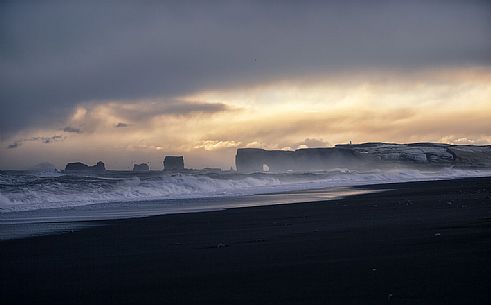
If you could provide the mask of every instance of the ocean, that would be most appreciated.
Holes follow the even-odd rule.
[[[87,221],[147,216],[174,213],[184,213],[219,210],[226,208],[318,201],[369,192],[361,188],[351,187],[374,184],[490,176],[489,170],[443,168],[427,170],[400,168],[401,169],[358,171],[343,169],[335,169],[328,171],[308,172],[240,174],[232,171],[215,172],[195,171],[176,173],[161,171],[136,172],[126,171],[107,171],[99,173],[84,173],[68,174],[55,171],[0,171],[0,239],[64,229],[72,229]]]

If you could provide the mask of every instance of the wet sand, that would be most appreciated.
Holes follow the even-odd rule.
[[[157,216],[135,219],[106,221],[104,226],[95,226],[71,233],[14,240],[0,241],[0,288],[2,304],[488,304],[491,299],[491,178],[471,178],[459,180],[416,182],[365,187],[371,189],[390,189],[384,192],[353,196],[339,200],[231,209],[223,211]]]

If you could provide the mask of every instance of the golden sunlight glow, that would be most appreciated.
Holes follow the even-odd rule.
[[[186,154],[189,165],[197,167],[205,165],[227,167],[232,166],[235,147],[260,147],[272,149],[296,149],[301,147],[324,146],[351,141],[356,142],[382,141],[391,142],[416,142],[425,141],[461,144],[480,144],[491,143],[491,71],[483,69],[454,69],[435,71],[399,72],[373,72],[354,76],[342,75],[266,83],[248,87],[235,87],[197,92],[182,97],[172,104],[165,100],[105,101],[87,103],[79,106],[67,121],[67,125],[80,129],[82,133],[65,135],[66,139],[49,145],[33,142],[15,150],[16,155],[29,154],[25,150],[33,145],[42,146],[47,155],[56,154],[59,148],[74,155],[59,160],[72,160],[74,156],[112,156],[115,166],[124,167],[131,160],[161,162],[162,154],[173,153]],[[13,149],[1,153],[12,154]]]

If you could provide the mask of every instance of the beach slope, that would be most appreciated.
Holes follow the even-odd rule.
[[[103,225],[69,233],[0,242],[0,287],[3,304],[329,304],[487,304],[491,298],[491,178],[471,178],[467,179],[370,186],[374,189],[389,189],[383,192],[355,196],[333,201],[233,209],[215,212],[156,216],[146,218],[108,221]]]

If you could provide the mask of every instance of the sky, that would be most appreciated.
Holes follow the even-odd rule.
[[[491,5],[486,1],[337,1],[43,1],[0,1],[0,169],[27,169],[40,162],[50,162],[62,169],[67,162],[81,161],[92,164],[102,159],[110,169],[130,169],[134,163],[149,162],[152,169],[161,169],[164,155],[183,154],[187,167],[232,167],[237,147],[259,147],[269,149],[295,149],[307,147],[326,147],[349,142],[440,142],[456,144],[491,144]]]

